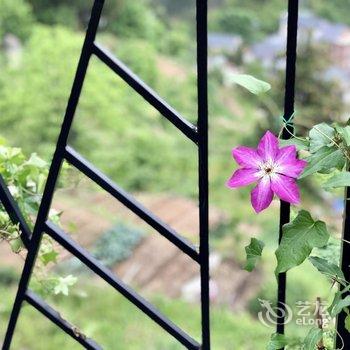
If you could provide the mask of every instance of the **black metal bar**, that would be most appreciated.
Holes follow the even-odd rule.
[[[350,253],[350,244],[348,243],[350,240],[350,188],[346,187],[344,195],[344,202],[345,204],[343,218],[343,238],[341,254],[341,268],[344,274],[346,281],[350,284],[350,263],[349,259]],[[343,310],[337,317],[337,322],[336,327],[337,329],[336,346],[337,349],[350,349],[350,335],[349,331],[345,328],[345,319],[347,315]],[[350,295],[350,292],[343,295],[345,296]]]
[[[18,224],[21,232],[21,238],[24,245],[28,250],[30,245],[31,231],[29,227],[28,227],[27,223],[22,214],[16,202],[13,198],[3,178],[0,174],[0,200],[5,209],[9,216],[13,224]]]
[[[289,120],[292,116],[294,112],[295,88],[296,65],[297,53],[297,42],[298,20],[299,0],[288,0],[288,16],[287,39],[286,62],[285,94],[284,113],[284,119]],[[286,273],[282,273],[278,275],[278,293],[277,297],[279,310],[284,310],[278,314],[276,329],[277,333],[284,334],[285,327],[284,326],[285,319],[284,314],[285,314],[286,292]],[[279,238],[279,243],[281,242],[282,236],[282,226],[290,221],[290,204],[281,200],[280,209]],[[282,135],[282,139],[289,139],[293,133],[294,128],[291,124],[287,124],[283,130]]]
[[[92,50],[92,46],[95,39],[104,2],[103,0],[96,0],[93,5],[91,16],[88,27],[72,89],[68,103],[63,123],[49,172],[31,241],[31,248],[28,252],[22,273],[17,293],[5,336],[2,350],[9,350],[20,311],[35,262],[37,254],[39,249],[44,227],[50,208],[56,184],[63,158],[63,155],[70,129],[79,99]]]
[[[87,337],[78,330],[77,328],[61,317],[61,315],[43,300],[33,292],[28,289],[25,294],[25,300],[36,309],[70,336],[82,345],[87,349],[92,350],[102,350],[102,347],[93,340]]]
[[[198,129],[172,108],[121,62],[94,42],[104,2],[103,0],[95,0],[82,51],[68,104],[39,210],[28,252],[8,326],[2,350],[9,350],[22,304],[25,299],[33,306],[81,344],[90,349],[100,349],[99,345],[74,331],[74,327],[60,317],[58,313],[27,288],[43,234],[47,233],[125,297],[188,349],[198,349],[210,350],[209,277],[208,168],[208,112],[207,67],[207,0],[197,0],[197,61],[198,83]],[[200,248],[199,254],[195,247],[119,187],[80,155],[67,145],[67,141],[87,71],[90,58],[93,53],[163,115],[187,137],[198,145],[199,167],[198,165],[199,185]],[[201,265],[202,337],[202,346],[124,283],[59,228],[47,220],[61,166],[64,158],[118,200],[194,260]],[[0,181],[0,199],[12,214],[14,220],[22,221],[20,213]]]
[[[210,350],[210,318],[209,275],[209,240],[208,195],[208,104],[207,67],[208,56],[207,15],[208,7],[207,0],[196,0],[197,46],[197,80],[198,102],[198,121],[199,147],[198,154],[199,164],[198,168],[199,202],[200,234],[200,251],[201,273],[201,303],[202,325],[202,350]]]
[[[199,262],[199,254],[194,246],[184,238],[180,236],[177,232],[146,208],[144,207],[129,194],[120,188],[111,180],[105,175],[97,169],[72,148],[67,145],[65,155],[65,159],[84,174],[118,200],[162,235],[197,262]]]
[[[140,296],[132,289],[114,275],[114,273],[104,266],[87,251],[79,245],[64,232],[59,228],[50,222],[47,222],[45,231],[55,240],[67,250],[79,259],[93,271],[108,283],[126,298],[165,330],[189,349],[200,349],[200,345],[172,322],[158,311],[155,307]]]
[[[124,64],[105,49],[98,44],[94,43],[94,54],[112,70],[118,75],[130,86],[136,91],[148,102],[154,107],[166,118],[181,131],[191,140],[196,143],[198,138],[196,127],[185,119],[162,99],[148,86]]]

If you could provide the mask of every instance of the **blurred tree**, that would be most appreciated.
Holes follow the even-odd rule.
[[[152,1],[154,5],[161,3],[162,6],[166,9],[167,15],[179,18],[179,17],[183,18],[185,16],[192,16],[195,12],[195,1],[181,0],[174,1],[172,0],[154,0]]]
[[[339,0],[325,1],[313,0],[309,0],[305,2],[305,6],[309,8],[319,15],[330,20],[334,22],[338,22],[343,23],[350,25],[349,10],[350,12],[350,2],[347,0]]]
[[[31,7],[26,1],[22,0],[0,0],[0,44],[2,43],[5,34],[12,34],[23,40],[27,39],[30,35],[31,27],[33,23],[33,16]]]
[[[301,125],[299,131],[304,132],[306,128],[323,121],[335,121],[340,119],[343,115],[345,107],[342,99],[343,93],[338,83],[333,80],[326,79],[325,74],[328,68],[330,68],[332,63],[329,54],[328,48],[323,46],[316,46],[308,40],[299,46],[297,70],[296,73],[296,96],[295,96],[297,116],[297,124]],[[280,114],[282,114],[284,97],[285,71],[278,71],[278,73],[270,76],[276,78],[268,81],[272,84],[272,92],[264,97],[264,105],[268,112],[269,124],[277,131],[280,126],[280,121],[277,117],[275,108],[271,109],[270,106],[280,106]]]
[[[256,21],[255,14],[253,17],[251,11],[246,9],[236,8],[229,8],[224,11],[222,10],[214,12],[210,22],[210,29],[214,31],[231,33],[240,35],[246,42],[251,42],[257,36],[255,27]]]
[[[163,190],[172,188],[180,193],[193,194],[196,175],[195,149],[190,142],[185,143],[177,131],[134,91],[94,57],[89,68],[69,142],[80,152],[123,186],[129,189],[146,190]],[[47,27],[42,25],[33,27],[33,32],[23,52],[23,65],[13,68],[3,65],[1,69],[0,82],[0,108],[1,112],[0,127],[11,143],[23,147],[26,153],[38,151],[47,159],[51,157],[63,117],[83,39],[83,35],[75,33],[63,27]],[[131,55],[130,46],[120,47],[120,56],[131,65],[134,70],[147,80],[151,80],[154,85],[158,84],[157,70],[155,69],[156,59],[152,47],[145,43],[129,41],[127,45],[136,45],[138,49]],[[179,95],[179,89],[185,90],[181,96],[190,99],[186,84],[175,89],[175,96]],[[183,152],[175,152],[178,148]]]
[[[241,35],[248,40],[252,39],[257,40],[262,37],[277,30],[281,14],[286,8],[286,3],[279,0],[247,0],[243,1],[237,0],[225,0],[223,4],[213,9],[209,18],[210,26],[220,26],[222,31],[234,32]]]
[[[127,39],[129,40],[124,40],[117,46],[116,50],[119,58],[126,64],[138,75],[144,80],[151,86],[156,89],[158,77],[156,63],[156,51],[152,44],[138,39]]]
[[[104,21],[101,22],[101,27],[121,37],[131,37],[145,39],[156,43],[162,29],[162,23],[153,10],[149,0],[115,0],[113,1],[106,1],[104,7],[102,15]],[[61,24],[73,28],[85,27],[90,15],[92,5],[92,1],[80,0],[71,1],[69,0],[57,0],[53,1],[41,0],[29,0],[33,7],[35,15],[38,21],[47,24]]]
[[[149,1],[145,0],[129,1],[122,0],[118,9],[115,14],[115,18],[109,18],[107,28],[117,35],[123,37],[145,39],[155,44],[156,44],[162,33],[163,25],[150,5]]]

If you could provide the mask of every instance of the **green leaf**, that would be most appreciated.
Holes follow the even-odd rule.
[[[36,153],[32,153],[30,157],[26,163],[26,165],[28,165],[32,166],[36,168],[47,168],[48,165],[47,162],[40,158]]]
[[[243,87],[252,93],[258,95],[262,93],[264,93],[270,90],[271,89],[271,85],[250,75],[242,74],[238,74],[230,73],[232,74],[227,74],[226,78],[228,83],[231,84],[237,84]]]
[[[287,271],[292,268],[301,264],[310,254],[314,247],[321,247],[327,244],[329,238],[329,234],[325,223],[321,221],[316,221],[311,217],[310,213],[304,210],[301,210],[293,221],[283,226],[283,233],[281,243],[276,252],[277,261],[276,274]]]
[[[332,188],[345,187],[350,186],[350,172],[346,171],[347,172],[342,172],[335,175],[331,178],[326,181],[322,186],[323,188],[328,189]]]
[[[280,139],[279,141],[280,147],[288,146],[292,145],[296,146],[297,150],[299,151],[304,150],[308,150],[309,148],[309,140],[305,139],[297,138],[293,138],[286,140]]]
[[[65,277],[59,277],[58,280],[57,284],[54,289],[54,292],[56,295],[61,293],[62,294],[66,296],[70,295],[69,294],[69,287],[75,284],[77,280],[77,278],[71,275],[69,275]]]
[[[337,125],[336,128],[337,132],[341,135],[343,142],[347,145],[345,146],[350,146],[350,126],[348,126],[342,127]]]
[[[304,341],[303,348],[303,350],[315,350],[316,347],[318,342],[321,340],[323,333],[321,329],[317,328],[311,328],[309,332]]]
[[[306,159],[308,164],[299,178],[303,178],[312,174],[320,171],[329,170],[335,167],[339,168],[343,167],[345,163],[345,159],[342,151],[337,148],[333,147],[331,148],[327,147],[323,147]]]
[[[278,350],[284,348],[287,344],[288,346],[288,341],[285,336],[285,335],[277,333],[273,334],[272,334],[271,338],[268,344],[266,349],[269,350]]]
[[[55,263],[57,262],[57,258],[59,254],[55,251],[53,250],[48,252],[47,252],[41,255],[40,258],[43,263],[45,266],[49,264],[50,262]]]
[[[318,271],[332,279],[336,279],[340,281],[340,282],[344,284],[345,280],[344,274],[343,273],[341,269],[337,265],[333,264],[322,258],[314,256],[310,257],[309,256],[309,260]]]
[[[340,298],[336,303],[335,302],[331,310],[331,314],[333,317],[337,315],[345,308],[349,306],[350,306],[350,296],[346,296],[344,299]]]
[[[327,124],[326,123],[322,123],[317,125],[316,125],[311,129],[309,133],[310,145],[310,152],[313,153],[317,152],[320,149],[325,146],[332,146],[333,144],[332,140],[335,134],[335,129]]]
[[[345,319],[344,324],[346,329],[350,334],[350,314],[348,314]]]
[[[335,306],[338,304],[341,299],[341,297],[342,295],[340,291],[337,291],[334,296],[333,300],[331,304],[327,309],[329,313],[332,317],[334,317],[337,315],[333,313],[334,311]]]
[[[16,239],[10,241],[10,244],[12,252],[17,253],[18,253],[22,250],[23,246],[22,240],[20,238],[16,238]]]
[[[247,261],[244,269],[250,272],[254,269],[257,263],[260,260],[265,243],[255,238],[251,238],[251,241],[249,245],[245,247],[245,249],[247,257]]]

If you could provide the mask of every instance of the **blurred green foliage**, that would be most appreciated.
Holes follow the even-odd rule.
[[[122,349],[135,350],[142,348],[156,350],[180,350],[184,347],[175,340],[146,316],[137,310],[130,302],[110,288],[104,287],[94,281],[81,287],[85,293],[85,298],[77,294],[73,294],[68,298],[50,298],[49,302],[56,307],[64,318],[70,321],[85,334],[91,337],[107,349],[113,349],[117,343]],[[213,347],[218,350],[230,350],[232,344],[241,344],[240,350],[260,349],[262,344],[267,342],[270,330],[266,328],[247,314],[235,313],[219,308],[212,311],[212,337]],[[80,349],[80,345],[69,338],[56,326],[52,325],[33,308],[27,307],[22,310],[18,326],[19,336],[15,337],[13,345],[14,349],[32,349],[35,345],[35,350]],[[184,325],[185,329],[194,337],[199,340],[201,330],[197,327],[200,322],[200,310],[194,305],[178,300],[171,300],[159,297],[153,297],[149,299],[166,315],[180,325]],[[0,339],[2,337],[10,309],[0,309]],[[7,288],[1,296],[5,306],[11,304],[13,290]],[[35,320],[35,329],[31,326]],[[117,308],[110,306],[117,304]]]
[[[30,34],[34,19],[32,9],[30,5],[24,0],[0,0],[0,46],[2,42],[5,34],[12,34],[23,40],[25,40]]]
[[[306,3],[307,6],[321,16],[330,20],[336,22],[344,23],[350,25],[350,19],[348,15],[350,8],[350,4],[348,0],[337,0],[327,1],[311,0],[307,0]]]
[[[252,11],[242,8],[229,7],[224,11],[220,10],[213,13],[211,17],[210,25],[210,29],[214,31],[221,32],[230,33],[242,36],[246,42],[250,42],[256,39],[256,23],[254,22],[254,18],[252,18]]]
[[[83,40],[83,34],[90,12],[92,1],[48,0],[0,0],[0,41],[6,33],[16,34],[24,43],[22,58],[18,66],[12,66],[3,56],[0,62],[0,129],[13,145],[22,146],[27,153],[38,152],[48,161],[52,154],[64,114]],[[69,142],[81,153],[125,188],[134,191],[174,192],[188,196],[196,195],[197,167],[196,147],[189,142],[183,142],[183,136],[124,83],[93,57],[90,65]],[[194,31],[194,2],[162,0],[165,10],[147,0],[106,1],[99,37],[108,36],[109,48],[137,74],[192,122],[196,121],[196,87]],[[223,186],[234,167],[230,153],[231,148],[239,144],[255,145],[256,139],[254,132],[257,127],[280,127],[279,115],[283,106],[283,89],[284,79],[282,75],[272,82],[272,95],[267,107],[261,99],[222,86],[220,78],[211,79],[209,83],[210,113],[210,175],[211,203],[226,211],[230,224],[211,237],[214,248],[231,257],[233,252],[243,254],[242,246],[247,244],[246,229],[239,228],[240,223],[248,224],[252,213],[249,202],[249,189],[229,191]],[[95,303],[76,297],[58,303],[71,320],[84,320],[88,334],[102,339],[108,349],[120,343],[130,349],[138,349],[142,346],[151,349],[178,349],[177,345],[145,324],[141,314],[131,319],[129,306],[126,301],[94,286],[86,286]],[[240,34],[248,43],[256,41],[277,29],[281,13],[286,7],[286,2],[278,0],[215,0],[209,14],[210,30]],[[304,120],[325,118],[339,114],[341,105],[336,87],[327,83],[320,85],[318,73],[329,63],[321,59],[326,53],[317,51],[310,53],[302,51],[298,65],[298,101]],[[240,349],[259,349],[267,340],[270,332],[245,313],[236,315],[213,308],[213,338],[215,349],[226,349],[233,344],[240,344]],[[28,347],[38,338],[29,325],[36,319],[42,342],[37,349],[54,350],[61,348],[73,349],[76,345],[54,328],[50,329],[45,320],[29,309],[23,314],[17,348]],[[317,292],[326,288],[322,280],[309,286],[315,272],[307,270],[291,276],[289,295],[292,301],[307,297],[312,300]],[[178,301],[172,302],[160,299],[158,304],[181,323],[188,321],[190,330],[195,334],[199,316],[196,308]],[[347,21],[345,0],[330,2],[309,0],[309,5],[327,18]],[[252,229],[263,227],[274,243],[277,233],[277,207],[253,219]],[[181,71],[169,76],[159,69],[159,60],[170,55],[172,62],[180,63]],[[258,293],[260,297],[275,299],[274,280],[268,280]],[[10,311],[5,309],[10,303],[9,289],[4,291],[0,313],[0,320],[6,320]],[[72,280],[69,276],[47,286],[53,292],[59,281],[59,289],[64,292]],[[261,103],[270,118],[268,125],[256,107]],[[3,281],[7,283],[12,277],[5,271]],[[258,306],[252,301],[249,310],[256,312]],[[109,306],[118,303],[118,312]],[[115,331],[115,324],[125,325]],[[267,275],[274,279],[272,271],[267,271]],[[180,307],[184,307],[187,313],[180,313]]]
[[[181,189],[183,193],[189,193],[195,173],[191,172],[184,180],[181,175],[192,171],[191,163],[195,148],[183,141],[171,125],[120,79],[115,76],[101,63],[93,59],[87,76],[73,129],[70,138],[70,143],[110,175],[118,179],[129,188],[137,190],[156,188],[162,190],[174,184],[174,189]],[[0,121],[0,126],[9,138],[12,144],[20,145],[29,152],[40,149],[40,153],[47,158],[52,154],[64,113],[82,41],[82,36],[62,27],[35,26],[22,58],[25,63],[17,68],[4,65],[0,80],[0,107],[3,116]],[[134,71],[155,87],[160,86],[165,95],[174,94],[174,102],[180,104],[182,100],[186,109],[186,100],[191,101],[191,93],[186,94],[192,81],[185,83],[185,91],[181,93],[181,86],[170,85],[165,81],[161,82],[156,68],[156,57],[154,49],[147,43],[133,40],[120,45],[119,56],[132,67]],[[160,166],[166,162],[176,165],[176,173],[172,167]],[[143,164],[147,164],[141,175],[138,169]],[[188,102],[188,110],[193,106]],[[182,152],[174,151],[181,148]],[[129,53],[134,48],[133,55]]]
[[[247,0],[243,1],[237,0],[224,0],[222,5],[211,11],[209,19],[209,25],[217,31],[228,32],[240,35],[248,42],[255,41],[262,38],[267,34],[271,33],[277,30],[279,23],[279,19],[281,15],[282,11],[286,9],[286,4],[278,0]]]

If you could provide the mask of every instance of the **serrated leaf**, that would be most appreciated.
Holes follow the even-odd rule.
[[[333,147],[331,148],[327,147],[323,147],[306,159],[308,164],[299,178],[303,178],[319,171],[328,170],[332,168],[341,168],[345,165],[345,160],[342,151],[337,148]]]
[[[57,258],[59,254],[55,251],[53,250],[48,252],[47,252],[41,255],[40,254],[40,258],[44,265],[48,265],[50,262],[55,263],[57,262]]]
[[[347,172],[342,172],[335,175],[331,178],[326,181],[322,186],[323,188],[328,189],[332,188],[345,187],[350,186],[350,172],[346,171]]]
[[[335,134],[335,129],[327,124],[326,123],[322,123],[317,125],[316,125],[311,129],[309,133],[310,145],[310,152],[313,153],[317,152],[320,149],[325,146],[332,146],[333,144],[332,140]]]
[[[299,151],[304,150],[308,150],[309,148],[309,140],[305,139],[296,138],[292,138],[287,140],[281,139],[279,141],[280,147],[288,146],[292,145],[296,146],[297,150]]]
[[[226,75],[226,80],[228,84],[237,84],[243,87],[252,93],[258,95],[262,93],[264,93],[270,90],[272,86],[268,83],[258,79],[250,75],[230,73]]]
[[[321,221],[316,221],[311,217],[310,213],[304,210],[301,210],[293,221],[283,226],[283,233],[281,242],[275,253],[277,260],[276,274],[287,271],[292,268],[301,264],[310,254],[314,247],[321,247],[327,244],[329,238],[329,234],[325,223]]]
[[[245,247],[245,249],[247,257],[247,261],[244,269],[250,272],[254,269],[258,261],[260,260],[264,246],[265,246],[264,242],[261,241],[255,238],[251,238],[251,240],[250,244]]]
[[[303,350],[315,350],[316,347],[318,342],[321,340],[323,333],[321,329],[317,328],[311,328],[309,332],[304,341],[303,346]]]
[[[58,294],[62,294],[66,296],[70,295],[69,294],[69,287],[75,284],[77,280],[77,278],[71,275],[69,275],[65,277],[60,277],[59,276],[58,281],[54,289],[54,293],[57,295]]]
[[[337,265],[333,264],[322,258],[314,256],[310,257],[309,256],[309,260],[313,265],[313,266],[317,268],[318,271],[330,278],[339,280],[340,282],[344,284],[345,280],[345,279],[344,275],[342,271]]]
[[[288,341],[285,336],[285,335],[277,333],[273,334],[272,335],[266,349],[269,350],[278,350],[284,348],[287,344],[288,346]]]

